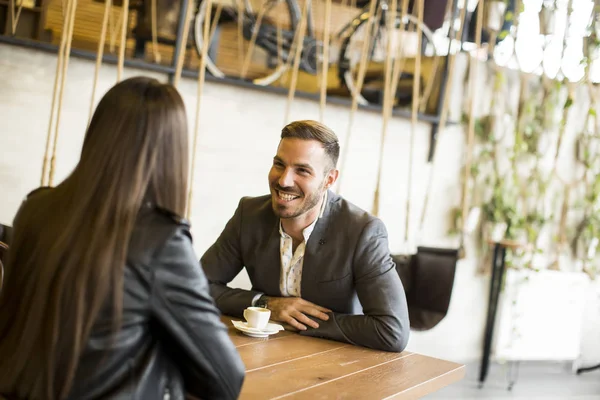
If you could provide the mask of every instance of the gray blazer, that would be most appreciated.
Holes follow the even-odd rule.
[[[309,328],[299,334],[325,338],[386,351],[403,351],[408,342],[410,327],[405,293],[389,251],[386,229],[382,221],[330,191],[327,196],[328,201],[322,217],[318,220],[306,246],[303,264],[301,287],[302,298],[316,304],[334,310],[328,321],[317,320],[320,328]],[[270,195],[258,197],[245,197],[240,200],[237,210],[217,240],[206,252],[200,260],[210,284],[210,291],[221,313],[240,318],[244,309],[249,306],[256,295],[261,293],[275,297],[281,297],[279,285],[281,269],[279,219],[272,210]],[[244,267],[247,271],[252,285],[252,290],[233,289],[226,286]]]

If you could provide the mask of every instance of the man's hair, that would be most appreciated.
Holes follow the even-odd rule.
[[[332,169],[336,167],[339,158],[340,148],[337,135],[329,128],[323,124],[313,120],[302,120],[292,122],[284,127],[281,133],[281,139],[288,138],[296,138],[306,140],[315,140],[321,143],[327,155],[330,159]]]

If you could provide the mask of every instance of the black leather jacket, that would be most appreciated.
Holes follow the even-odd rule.
[[[220,315],[209,293],[208,283],[194,252],[188,225],[167,212],[147,205],[141,213],[131,239],[125,275],[123,322],[115,344],[111,344],[107,333],[109,324],[108,313],[101,317],[84,353],[72,393],[71,399],[138,399],[142,400],[165,399],[176,400],[185,399],[185,392],[201,399],[234,399],[238,397],[245,375],[245,368],[220,319]]]
[[[208,283],[193,249],[188,224],[166,211],[147,205],[142,208],[131,239],[125,270],[122,324],[115,338],[111,334],[111,310],[108,306],[101,313],[95,324],[89,341],[82,355],[69,399],[106,399],[175,400],[184,399],[187,393],[201,399],[237,399],[245,376],[245,367],[236,349],[227,334],[227,329],[220,320],[220,314],[209,294]],[[24,204],[35,207],[35,196]]]

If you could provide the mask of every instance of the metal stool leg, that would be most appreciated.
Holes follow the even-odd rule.
[[[498,303],[501,290],[504,273],[505,265],[506,248],[499,243],[495,243],[494,252],[492,263],[492,274],[490,284],[490,293],[489,297],[486,323],[484,337],[484,342],[482,359],[480,368],[479,387],[481,388],[486,380],[489,368],[490,355]]]

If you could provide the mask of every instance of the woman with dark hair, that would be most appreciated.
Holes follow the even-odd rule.
[[[238,397],[245,375],[243,363],[229,338],[208,290],[207,282],[193,249],[189,226],[181,217],[185,213],[188,182],[188,133],[185,106],[175,88],[152,79],[139,77],[126,80],[113,87],[99,103],[86,134],[79,163],[71,174],[55,188],[42,188],[30,193],[17,214],[5,268],[4,286],[0,294],[0,394],[10,399],[44,400],[65,399],[183,399],[186,393],[204,399],[233,399]]]

